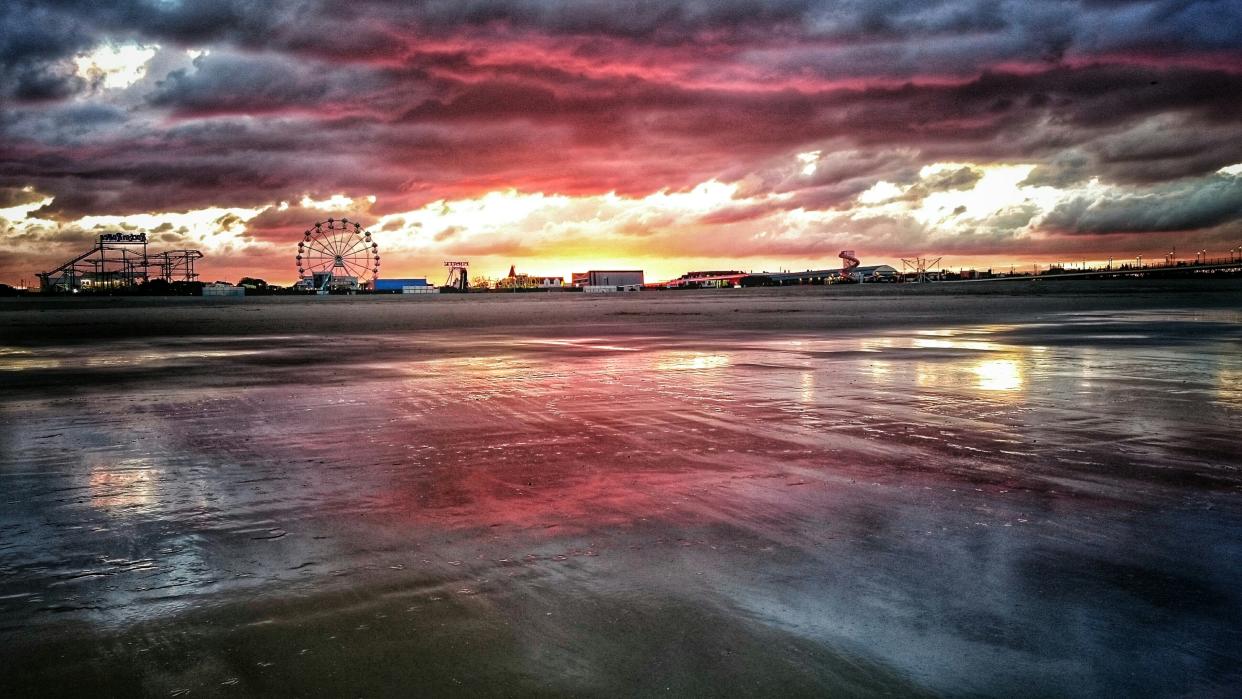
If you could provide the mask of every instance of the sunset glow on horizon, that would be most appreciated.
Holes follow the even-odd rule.
[[[1242,40],[1225,28],[1242,26],[1242,9],[1228,2],[1011,3],[958,0],[918,4],[768,2],[615,4],[512,0],[467,7],[326,1],[307,3],[138,3],[123,10],[106,3],[5,5],[0,50],[3,98],[0,159],[0,282],[14,284],[83,250],[101,231],[146,231],[157,248],[199,248],[207,255],[198,269],[207,281],[256,275],[284,285],[296,279],[293,257],[302,229],[329,216],[359,221],[371,230],[384,257],[383,277],[440,276],[442,259],[467,258],[478,275],[503,276],[511,264],[524,273],[565,276],[591,268],[642,268],[653,281],[701,268],[765,271],[835,267],[840,249],[855,249],[865,264],[894,264],[911,255],[942,257],[944,267],[988,268],[1160,258],[1173,249],[1225,254],[1242,245],[1242,153],[1236,95],[1242,93]]]

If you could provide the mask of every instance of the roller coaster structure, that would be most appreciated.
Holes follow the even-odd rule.
[[[111,289],[134,286],[153,279],[161,279],[168,282],[181,281],[197,281],[195,262],[204,257],[200,250],[190,249],[149,252],[147,236],[143,233],[114,232],[101,234],[93,247],[49,271],[37,273],[42,291],[76,291],[82,289]]]

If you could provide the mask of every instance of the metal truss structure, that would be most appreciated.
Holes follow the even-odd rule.
[[[76,291],[84,289],[112,289],[135,286],[154,279],[161,279],[167,282],[198,280],[194,264],[204,256],[200,250],[186,249],[149,253],[146,233],[102,233],[93,247],[49,271],[37,273],[42,291]]]
[[[455,291],[466,292],[469,290],[469,276],[468,271],[469,263],[466,261],[445,261],[443,266],[449,269],[449,273],[443,288]]]
[[[903,272],[913,272],[915,277],[914,281],[919,282],[927,282],[929,279],[929,270],[939,264],[942,258],[938,257],[932,259],[920,257],[915,257],[910,259],[902,258]]]

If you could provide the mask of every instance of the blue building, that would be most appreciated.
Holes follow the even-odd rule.
[[[431,287],[426,278],[380,278],[373,281],[373,288],[375,292],[390,293],[401,293],[403,288],[408,286],[419,287]]]

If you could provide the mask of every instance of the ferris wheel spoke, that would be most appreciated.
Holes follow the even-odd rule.
[[[313,240],[311,243],[307,244],[308,249],[313,250],[329,257],[333,257],[334,254],[322,246],[322,242],[317,248],[316,245],[316,241]]]
[[[367,240],[363,239],[362,241],[356,242],[346,251],[345,255],[352,254],[356,251],[361,250],[365,250],[368,246]],[[358,248],[359,242],[362,244],[362,248]]]
[[[357,264],[362,264],[365,266],[372,266],[368,264],[372,257],[368,251],[362,251],[345,257]]]
[[[313,245],[317,244],[326,254],[330,255],[332,254],[329,249],[327,236],[323,230],[318,227],[317,226],[312,234],[311,240],[307,245]]]
[[[344,232],[338,232],[335,238],[337,248],[340,252],[337,254],[344,254],[344,251],[349,247],[349,238]]]
[[[346,258],[356,261],[365,260],[370,260],[373,256],[371,249],[364,249],[362,250],[357,250],[346,254]]]
[[[339,231],[335,237],[335,241],[340,251],[338,254],[344,254],[345,250],[347,250],[350,244],[350,235],[344,231]]]
[[[366,278],[366,267],[357,262],[358,261],[347,261],[351,269],[356,269],[353,275],[361,279]]]
[[[320,235],[317,239],[321,246],[327,251],[330,256],[335,256],[337,253],[334,231],[330,228],[326,230],[321,231]]]
[[[325,236],[325,244],[334,256],[339,254],[340,244],[335,231],[330,230],[327,236]]]

